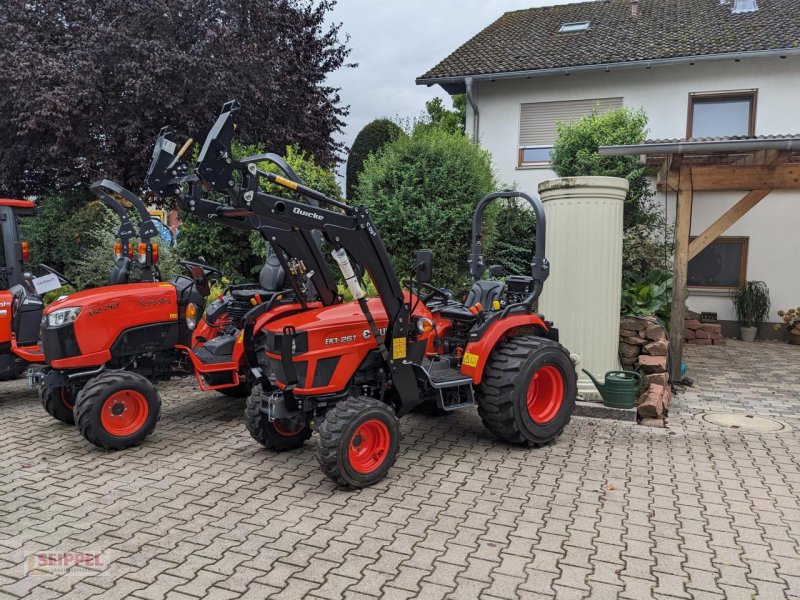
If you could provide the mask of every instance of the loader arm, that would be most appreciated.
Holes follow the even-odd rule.
[[[389,320],[385,337],[377,335],[364,298],[356,296],[391,372],[395,386],[400,394],[404,412],[419,401],[419,392],[413,365],[405,360],[411,308],[392,264],[390,256],[367,209],[361,206],[353,207],[328,197],[313,189],[270,172],[259,170],[254,159],[237,160],[232,156],[233,113],[238,107],[235,102],[229,102],[225,106],[205,141],[198,159],[197,174],[202,181],[216,191],[226,194],[234,207],[251,210],[256,214],[284,224],[293,230],[309,232],[318,229],[334,249],[342,249],[369,273]],[[263,191],[262,181],[281,186],[311,201],[304,202],[278,197]]]

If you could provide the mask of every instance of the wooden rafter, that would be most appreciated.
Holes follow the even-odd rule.
[[[735,223],[745,214],[769,194],[771,190],[753,190],[747,194],[713,223],[701,234],[691,241],[688,250],[688,259],[690,260],[695,257],[704,249],[721,235]]]
[[[711,191],[772,190],[800,190],[800,163],[784,163],[780,164],[753,166],[727,165],[723,166],[692,166],[693,184],[694,192]],[[680,173],[673,170],[669,174],[665,183],[671,190],[679,190]],[[773,160],[783,160],[781,155]]]

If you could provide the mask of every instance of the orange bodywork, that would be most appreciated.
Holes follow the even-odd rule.
[[[67,369],[98,366],[111,360],[111,346],[123,331],[138,326],[159,323],[177,322],[179,315],[176,288],[171,283],[129,283],[123,286],[106,286],[77,292],[50,304],[45,310],[45,317],[52,312],[69,307],[81,307],[81,311],[73,323],[76,338],[80,348],[80,355],[51,361],[50,366],[56,369]]]
[[[0,343],[7,343],[11,342],[12,336],[12,303],[13,297],[12,293],[6,290],[2,290],[0,293]]]
[[[542,319],[536,315],[527,314],[509,316],[492,324],[488,331],[477,341],[466,344],[464,355],[464,361],[461,367],[461,372],[473,379],[474,386],[480,384],[485,366],[489,356],[496,345],[503,339],[518,330],[524,328],[540,328],[545,333],[549,329]]]

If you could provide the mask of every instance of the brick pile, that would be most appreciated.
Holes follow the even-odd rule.
[[[668,358],[669,344],[665,330],[658,323],[642,318],[631,317],[622,319],[620,325],[619,346],[620,358],[623,368],[636,370],[642,374],[644,381],[643,391],[636,402],[641,425],[665,427],[664,420],[671,397],[668,370]]]
[[[727,344],[722,337],[722,328],[721,324],[709,323],[703,323],[696,319],[687,318],[684,322],[684,338],[686,343],[700,345],[714,345],[723,346]]]

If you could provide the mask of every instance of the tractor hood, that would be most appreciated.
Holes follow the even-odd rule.
[[[59,298],[48,305],[45,310],[45,315],[57,310],[65,308],[80,307],[88,311],[92,307],[96,307],[120,302],[124,303],[125,308],[135,310],[141,300],[150,299],[160,296],[171,299],[171,304],[175,304],[176,297],[174,284],[161,282],[159,283],[138,283],[99,287],[80,291]]]

